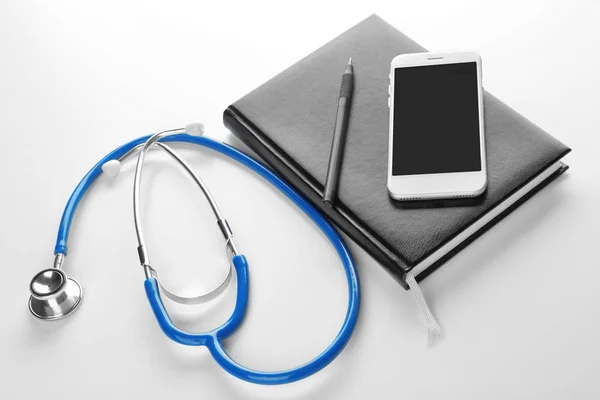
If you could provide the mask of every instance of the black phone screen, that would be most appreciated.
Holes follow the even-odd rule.
[[[480,135],[477,66],[476,62],[395,68],[395,74],[393,116],[393,144],[392,175],[409,175],[477,171],[481,171]]]

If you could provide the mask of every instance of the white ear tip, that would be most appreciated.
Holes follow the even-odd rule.
[[[186,125],[185,128],[186,133],[196,136],[202,136],[204,133],[204,126],[202,122],[192,122]]]
[[[119,160],[113,159],[103,164],[101,168],[104,174],[111,178],[115,178],[119,174],[121,166],[121,162]]]

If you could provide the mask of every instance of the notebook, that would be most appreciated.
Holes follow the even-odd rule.
[[[427,51],[374,14],[342,34],[232,104],[224,112],[224,124],[238,137],[302,193],[343,231],[370,254],[407,289],[406,275],[410,270],[417,280],[421,280],[567,169],[561,160],[570,149],[489,93],[484,93],[484,105],[488,184],[486,192],[480,198],[422,202],[400,202],[390,199],[387,190],[387,171],[389,126],[387,98],[390,62],[397,54]],[[355,86],[341,171],[337,202],[334,208],[324,207],[321,201],[332,139],[342,72],[349,57],[353,60],[355,71]]]

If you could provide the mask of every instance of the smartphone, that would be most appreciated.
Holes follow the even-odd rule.
[[[450,53],[426,53],[404,54],[395,57],[391,63],[389,93],[389,135],[388,190],[390,196],[397,200],[413,200],[474,197],[484,193],[487,184],[484,129],[481,57],[475,52],[454,52]]]

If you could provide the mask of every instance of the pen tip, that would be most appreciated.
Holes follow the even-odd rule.
[[[352,65],[352,59],[350,56],[348,63],[348,65]]]

